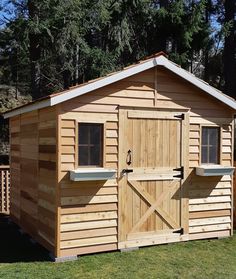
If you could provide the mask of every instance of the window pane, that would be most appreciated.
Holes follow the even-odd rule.
[[[213,146],[209,148],[209,163],[217,164],[218,162],[218,150],[217,146]]]
[[[101,125],[91,125],[90,129],[91,137],[91,142],[89,143],[94,144],[100,144],[101,134]]]
[[[208,163],[208,156],[207,152],[208,148],[206,146],[202,146],[201,151],[201,159],[202,163]]]
[[[89,154],[88,151],[89,150],[87,146],[79,146],[79,165],[82,166],[88,165]]]
[[[102,124],[93,124],[81,123],[83,124],[79,124],[79,140],[78,145],[79,143],[79,165],[82,166],[99,166],[103,163],[102,162],[103,132],[103,128]]]
[[[80,146],[82,144],[88,144],[88,138],[89,126],[85,124],[79,124],[79,142]]]
[[[203,127],[202,130],[202,145],[207,145],[208,143],[208,128]]]
[[[203,127],[202,130],[202,137],[201,156],[201,163],[210,164],[218,164],[219,162],[219,143],[220,129],[217,127]]]
[[[94,145],[96,146],[92,146],[90,149],[90,155],[91,153],[90,160],[90,164],[93,165],[100,165],[101,162],[100,161],[101,154],[100,151],[100,146],[98,145]]]
[[[215,145],[215,147],[218,143],[218,129],[216,128],[212,128],[210,129],[209,130],[209,144],[211,145]]]

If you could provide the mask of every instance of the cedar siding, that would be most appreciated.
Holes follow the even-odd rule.
[[[184,201],[187,208],[187,231],[184,240],[228,236],[232,234],[232,177],[228,176],[218,177],[204,177],[196,176],[194,168],[200,164],[201,130],[201,125],[216,125],[221,127],[221,150],[220,163],[225,166],[233,166],[233,111],[225,105],[171,72],[161,67],[155,67],[79,97],[61,103],[50,108],[38,110],[18,116],[12,117],[10,121],[11,137],[11,218],[27,232],[37,239],[57,257],[62,257],[114,250],[118,250],[119,238],[119,199],[118,194],[120,170],[119,165],[119,144],[123,139],[119,139],[119,128],[124,123],[119,123],[119,109],[126,108],[148,110],[186,112],[189,117],[186,138],[186,144],[189,152],[185,155],[186,164],[184,186]],[[78,123],[104,123],[104,167],[117,170],[116,178],[102,182],[74,182],[70,180],[69,171],[78,168]],[[156,243],[174,242],[174,239],[165,239]]]
[[[37,240],[54,254],[55,242],[55,220],[56,208],[55,201],[56,179],[56,119],[55,108],[49,108],[35,111],[21,115],[10,120],[10,131],[11,155],[10,159],[11,165],[11,205],[10,216],[23,230]]]

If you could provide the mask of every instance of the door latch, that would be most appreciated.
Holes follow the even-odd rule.
[[[123,169],[122,172],[123,175],[130,173],[133,173],[133,169]]]

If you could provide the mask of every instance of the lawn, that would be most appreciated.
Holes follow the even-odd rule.
[[[81,257],[76,261],[57,264],[50,262],[47,251],[38,245],[34,245],[29,241],[28,237],[20,234],[14,225],[8,225],[6,218],[0,218],[0,277],[5,279],[28,278],[43,279],[60,278],[66,279],[69,278],[126,278],[132,279],[139,278],[197,278],[236,278],[236,236],[228,239],[198,241],[149,247],[126,253],[114,252],[85,256]]]

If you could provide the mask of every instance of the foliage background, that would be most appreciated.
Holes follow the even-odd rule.
[[[156,52],[163,51],[167,53],[170,59],[234,98],[236,89],[236,1],[228,0],[223,1],[219,0],[66,0],[0,0],[0,112],[29,101],[72,86],[122,68]],[[1,142],[7,142],[7,126],[1,118]]]

